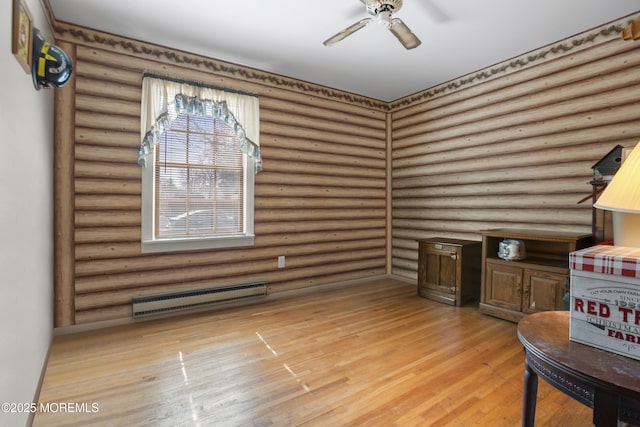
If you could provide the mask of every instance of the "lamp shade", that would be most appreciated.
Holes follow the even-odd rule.
[[[606,210],[628,213],[640,213],[640,144],[638,144],[624,162],[616,173],[611,181],[604,190],[594,205],[594,207]]]

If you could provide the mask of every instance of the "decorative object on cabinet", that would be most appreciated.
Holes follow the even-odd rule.
[[[601,194],[593,207],[613,211],[613,238],[615,246],[640,247],[640,142],[635,147],[626,159],[624,157],[622,164],[610,182]]]
[[[505,260],[521,260],[526,258],[526,246],[524,242],[520,240],[514,239],[506,239],[500,242],[499,241],[498,257]]]
[[[433,300],[451,305],[460,306],[469,301],[478,300],[480,295],[481,255],[482,242],[474,241],[436,237],[422,240],[418,240],[419,244],[418,285],[418,295]]]
[[[590,245],[592,236],[588,234],[539,230],[505,229],[482,230],[482,275],[481,298],[479,306],[480,312],[516,322],[526,315],[535,312],[553,310],[562,310],[564,306],[563,297],[568,290],[566,284],[569,273],[569,253]],[[507,239],[521,240],[526,248],[526,258],[519,260],[505,260],[500,258],[498,253],[501,242]]]

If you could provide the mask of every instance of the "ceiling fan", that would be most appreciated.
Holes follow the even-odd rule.
[[[334,44],[368,25],[375,19],[380,23],[387,27],[406,49],[411,49],[415,48],[421,44],[420,40],[402,20],[398,18],[392,18],[393,13],[399,11],[402,6],[403,0],[360,0],[365,6],[368,13],[373,16],[361,20],[338,33],[323,42],[324,46],[330,46]]]

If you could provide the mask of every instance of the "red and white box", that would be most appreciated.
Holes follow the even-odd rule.
[[[570,279],[570,340],[595,347],[632,358],[640,360],[640,248],[634,248],[600,245],[569,253]]]

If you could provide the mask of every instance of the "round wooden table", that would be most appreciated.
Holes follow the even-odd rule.
[[[617,426],[619,421],[640,425],[640,361],[575,342],[569,340],[569,323],[570,319],[568,311],[552,311],[532,314],[522,319],[518,325],[518,337],[524,346],[525,354],[525,369],[522,426],[534,426],[538,376],[561,391],[593,409],[593,424],[597,427]]]

